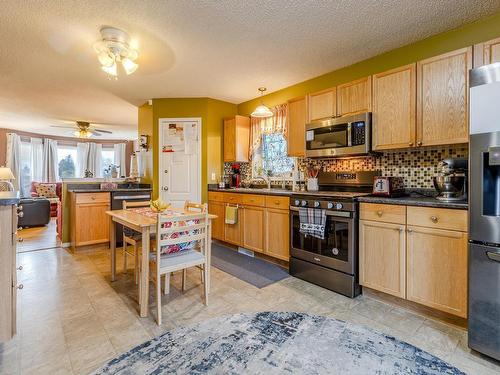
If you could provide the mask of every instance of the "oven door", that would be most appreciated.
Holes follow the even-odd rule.
[[[356,262],[355,256],[356,240],[356,231],[354,213],[350,212],[331,212],[327,211],[327,216],[325,230],[325,236],[324,240],[300,233],[300,222],[298,208],[291,208],[290,215],[291,236],[290,240],[291,246],[291,256],[300,259],[349,274],[354,275]]]

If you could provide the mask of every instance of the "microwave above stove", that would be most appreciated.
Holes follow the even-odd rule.
[[[358,114],[328,119],[311,123],[306,125],[306,156],[311,158],[318,157],[341,157],[361,155],[365,155],[371,153],[371,113],[367,112]]]

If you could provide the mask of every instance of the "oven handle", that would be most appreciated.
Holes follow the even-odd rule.
[[[342,217],[351,218],[351,212],[341,211],[326,211],[326,215],[329,216]],[[299,208],[291,206],[290,209],[290,211],[297,212],[299,212]]]

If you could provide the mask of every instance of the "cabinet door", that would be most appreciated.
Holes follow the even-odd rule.
[[[311,94],[309,96],[309,121],[313,121],[331,117],[336,116],[336,87],[330,89]]]
[[[224,229],[225,211],[225,207],[224,203],[220,202],[212,201],[208,201],[208,209],[209,213],[217,216],[217,218],[212,220],[212,238],[217,239],[223,241],[224,239]]]
[[[108,242],[109,240],[109,217],[105,212],[110,209],[108,204],[80,204],[76,206],[76,212],[75,239],[75,246],[82,246]]]
[[[472,47],[469,47],[417,62],[417,144],[422,146],[433,145],[442,145],[468,142],[468,71],[472,66]]]
[[[232,162],[236,161],[236,118],[224,119],[224,135],[223,156],[224,162]]]
[[[409,226],[407,237],[407,298],[412,301],[452,314],[465,318],[467,317],[467,233],[461,232],[427,228],[414,226]]]
[[[289,211],[280,209],[272,209],[268,208],[266,211],[266,222],[265,226],[266,232],[266,254],[273,257],[286,261],[289,261],[289,236],[290,232]]]
[[[340,116],[362,112],[366,112],[371,111],[372,105],[372,82],[371,77],[367,77],[337,86],[337,111]]]
[[[263,252],[265,244],[265,231],[264,227],[265,219],[265,208],[249,206],[245,206],[241,211],[243,216],[242,223],[242,229],[243,236],[242,247],[258,252]]]
[[[238,209],[238,220],[236,224],[225,224],[224,222],[224,241],[230,243],[234,245],[240,246],[242,245],[241,238],[241,228],[243,227],[242,222],[243,215],[242,214],[242,208]]]
[[[484,43],[483,57],[484,65],[492,64],[495,63],[500,62],[500,38],[496,38],[496,39],[491,40]]]
[[[287,151],[289,156],[301,157],[305,156],[305,127],[307,120],[307,104],[306,97],[301,97],[299,98],[288,101],[288,124]]]
[[[406,298],[406,237],[404,225],[360,220],[359,227],[360,280],[361,285],[402,298]]]
[[[374,75],[373,78],[373,108],[372,121],[373,125],[372,136],[372,146],[374,150],[381,150],[412,147],[415,143],[416,123],[416,64],[409,65]]]

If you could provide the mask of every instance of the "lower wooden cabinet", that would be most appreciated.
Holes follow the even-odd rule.
[[[409,226],[407,239],[408,243],[407,252],[407,298],[412,301],[465,318],[467,314],[467,233],[455,231]]]
[[[240,246],[242,242],[242,235],[241,231],[242,227],[242,217],[243,217],[241,208],[238,211],[238,219],[236,224],[224,224],[224,241],[237,246]]]
[[[360,281],[361,285],[393,295],[402,298],[406,298],[406,242],[405,225],[363,220],[360,220],[359,226],[360,270]]]
[[[245,206],[244,208],[240,210],[242,214],[242,247],[257,252],[264,252],[265,248],[265,240],[264,236],[265,230],[265,213],[266,209],[262,207]]]
[[[110,193],[106,192],[102,193],[71,193],[71,240],[72,246],[76,247],[99,244],[109,242],[109,229],[110,221],[106,211],[110,210]]]
[[[267,229],[266,234],[266,240],[265,253],[270,256],[286,261],[289,261],[289,239],[290,227],[289,210],[267,208],[266,213],[266,223],[265,225]]]
[[[209,201],[208,205],[208,209],[209,213],[217,216],[217,218],[212,221],[212,238],[223,241],[224,239],[224,232],[225,210],[225,204],[222,202],[213,201]]]

